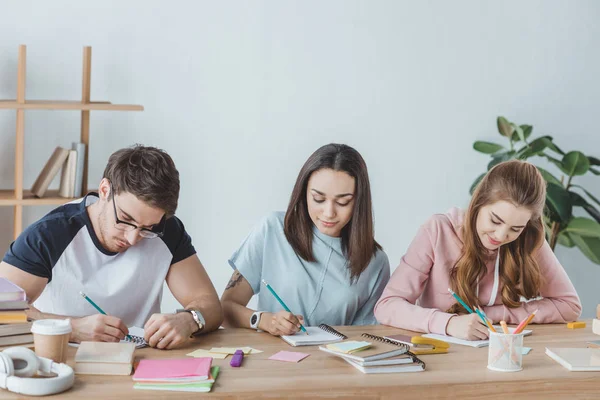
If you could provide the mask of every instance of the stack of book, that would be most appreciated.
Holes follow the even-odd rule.
[[[412,372],[424,371],[426,364],[410,351],[407,345],[391,341],[379,336],[364,334],[360,337],[337,343],[319,347],[320,350],[338,357],[342,359],[355,368],[366,374],[379,373]]]
[[[85,143],[73,142],[71,150],[60,147],[56,147],[53,153],[46,163],[32,186],[31,191],[37,197],[44,197],[49,186],[62,167],[58,196],[69,198],[80,197],[84,194],[82,186],[83,182],[83,174],[85,155]]]
[[[219,367],[212,365],[212,358],[208,357],[202,357],[198,358],[174,359],[145,359],[141,360],[135,371],[133,378],[135,382],[134,389],[169,391],[196,392],[210,392],[219,372]]]
[[[26,294],[24,290],[10,281],[4,278],[0,278],[0,347],[6,347],[18,345],[25,345],[33,343],[33,336],[30,331],[32,323],[28,321],[26,310],[28,309],[28,304],[26,300]]]

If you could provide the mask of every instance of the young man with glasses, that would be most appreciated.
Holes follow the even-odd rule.
[[[146,341],[153,347],[170,349],[185,343],[189,337],[217,329],[223,318],[220,303],[213,285],[198,258],[190,238],[180,220],[174,216],[179,196],[179,174],[170,156],[162,150],[138,145],[115,152],[110,157],[97,193],[90,193],[81,200],[60,206],[26,229],[11,245],[0,265],[0,274],[24,289],[32,306],[28,312],[30,319],[71,318],[72,330],[71,341],[100,341],[115,342],[124,338],[132,326],[144,327]],[[184,308],[170,314],[160,314],[160,306],[164,281]],[[79,293],[84,293],[108,314],[99,314]]]

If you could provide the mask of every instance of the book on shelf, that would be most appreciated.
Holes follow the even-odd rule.
[[[74,188],[76,168],[77,159],[78,155],[76,150],[68,150],[68,156],[62,167],[62,170],[58,195],[65,198],[74,198]]]
[[[83,178],[85,159],[85,151],[86,147],[85,143],[77,142],[72,142],[72,150],[75,150],[77,153],[77,158],[74,177],[74,182],[73,197],[78,198],[82,197],[85,193],[84,194],[84,190],[88,190],[83,188]]]
[[[68,150],[58,146],[54,151],[48,160],[35,181],[31,189],[32,194],[40,198],[44,196],[50,184],[60,169],[63,165],[69,154]]]

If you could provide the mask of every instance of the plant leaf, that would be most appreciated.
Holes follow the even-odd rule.
[[[576,234],[570,233],[569,236],[575,244],[582,252],[586,257],[596,264],[600,264],[600,239],[592,237],[582,237]]]
[[[572,208],[571,199],[567,190],[563,187],[552,183],[548,183],[547,188],[546,205],[551,213],[551,215],[561,223],[567,223],[571,219],[572,213]]]
[[[592,156],[588,156],[588,160],[589,160],[591,165],[600,166],[600,159],[597,158]]]
[[[488,170],[489,170],[499,163],[513,159],[516,153],[514,150],[510,150],[512,151],[509,151],[497,153],[492,156],[494,158],[489,162],[488,166]]]
[[[566,247],[571,248],[575,246],[575,244],[567,232],[563,231],[561,232],[560,232],[557,239],[558,243]]]
[[[569,197],[570,195],[572,205],[575,206],[583,207],[589,204],[587,202],[581,195],[575,192],[569,191]]]
[[[566,170],[561,161],[546,154],[543,154],[548,160],[549,161],[556,165],[563,173],[568,174],[567,170]]]
[[[513,128],[506,118],[501,116],[500,115],[497,119],[497,125],[499,133],[503,136],[508,137],[506,138],[511,138],[511,137],[513,133]]]
[[[539,167],[536,168],[540,171],[540,172],[546,181],[546,182],[551,183],[553,183],[557,185],[562,186],[562,184],[559,179],[558,179],[551,174],[547,171]]]
[[[597,204],[600,205],[600,200],[593,195],[588,191],[581,186],[576,184],[571,185],[574,187],[577,187],[584,191],[589,198]]]
[[[596,209],[593,205],[589,204],[587,204],[587,205],[583,207],[593,219],[597,221],[596,222],[600,223],[600,211]]]
[[[526,138],[525,138],[523,129],[519,126],[514,124],[511,124],[511,125],[515,131],[515,132],[517,135],[519,140],[525,142],[526,144]],[[514,136],[514,132],[512,136],[513,138]],[[512,139],[515,141],[517,140]]]
[[[469,192],[472,195],[474,192],[476,188],[479,183],[483,178],[486,174],[487,173],[482,173],[482,174],[478,176],[471,186]]]
[[[572,219],[564,230],[565,231],[570,233],[574,233],[580,236],[585,237],[591,237],[600,238],[600,224],[590,219],[581,217],[576,217]]]
[[[536,139],[529,143],[529,147],[533,154],[542,151],[550,145],[552,144],[552,138],[548,136],[544,136],[542,137],[536,138]]]
[[[549,148],[553,151],[558,154],[562,155],[566,154],[553,142],[551,142],[551,144],[547,147]],[[548,136],[551,140],[552,138]]]
[[[590,163],[587,157],[582,153],[578,151],[571,151],[564,156],[562,160],[562,164],[565,169],[565,173],[570,176],[576,176],[585,174],[590,168]]]
[[[476,151],[486,154],[493,154],[498,152],[502,150],[507,150],[502,146],[498,144],[489,142],[481,141],[478,141],[474,142],[473,147]]]
[[[600,175],[600,170],[598,170],[594,168],[590,167],[589,171],[590,170],[594,175]]]
[[[533,129],[534,128],[530,125],[523,124],[525,125],[520,125],[520,128],[523,130],[525,139],[529,138],[530,134],[531,135]]]

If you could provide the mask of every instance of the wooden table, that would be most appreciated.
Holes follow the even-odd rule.
[[[501,398],[510,400],[519,398],[570,399],[585,399],[600,398],[600,372],[570,372],[544,354],[545,347],[585,347],[586,340],[600,340],[591,330],[591,321],[587,321],[587,328],[572,330],[563,325],[532,325],[533,335],[524,339],[524,345],[534,349],[523,358],[524,371],[511,373],[494,372],[487,369],[487,348],[472,348],[452,344],[449,354],[420,356],[426,363],[426,371],[417,373],[363,374],[342,360],[318,350],[317,346],[293,348],[279,338],[245,329],[231,329],[221,330],[196,339],[182,349],[167,351],[145,348],[136,351],[136,360],[144,358],[168,358],[185,357],[186,353],[198,348],[251,346],[265,352],[246,356],[240,369],[229,367],[230,356],[224,360],[214,360],[212,364],[221,366],[221,371],[211,393],[189,393],[158,391],[134,390],[131,377],[78,375],[74,388],[56,397],[68,399],[95,399],[198,398],[205,397],[228,398],[297,398],[310,399],[319,397],[351,399],[416,399],[447,398],[462,399]],[[350,337],[365,332],[378,335],[396,334],[409,332],[385,326],[355,327],[336,328]],[[281,350],[306,352],[312,355],[298,363],[271,361],[267,358]],[[18,396],[2,390],[0,398],[19,398]],[[76,348],[69,348],[69,363],[72,364]]]

